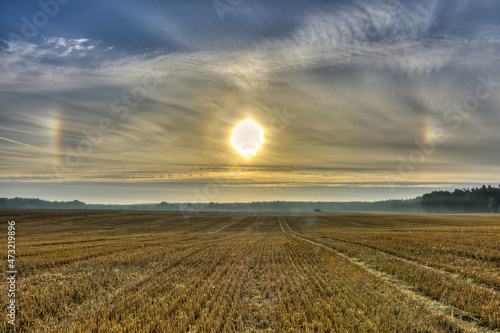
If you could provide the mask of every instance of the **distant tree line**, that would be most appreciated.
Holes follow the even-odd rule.
[[[419,209],[419,199],[395,200],[390,200],[374,202],[301,202],[280,201],[237,203],[172,203],[162,202],[159,204],[131,204],[127,205],[113,204],[87,204],[78,200],[63,202],[55,202],[32,198],[20,198],[16,197],[11,199],[5,198],[0,198],[0,209],[77,209],[100,210],[165,210],[176,211],[180,210],[185,211],[312,211],[316,210],[325,211],[382,211],[405,212],[417,212]]]
[[[240,203],[218,203],[214,202],[206,203],[194,203],[184,204],[163,202],[155,206],[156,210],[175,210],[198,211],[312,211],[316,210],[327,211],[381,211],[404,212],[417,212],[419,209],[419,198],[415,199],[390,200],[373,202],[317,202],[313,201],[309,202],[277,201]]]
[[[401,212],[456,213],[500,213],[500,188],[495,188],[483,185],[482,187],[469,189],[457,189],[452,192],[446,191],[434,191],[413,199],[400,199],[370,202],[303,202],[281,201],[234,203],[172,203],[164,202],[158,203],[121,205],[117,204],[87,204],[78,200],[63,202],[54,202],[31,198],[0,198],[0,209],[78,209],[101,210],[144,210],[197,211],[319,211],[328,212],[351,211],[372,211]]]
[[[14,198],[0,198],[0,209],[78,209],[101,210],[153,210],[158,205],[154,203],[150,204],[133,204],[129,205],[109,204],[87,204],[81,201],[76,200],[70,201],[48,201],[36,198],[22,198],[16,197]]]
[[[483,185],[482,187],[469,189],[457,189],[452,192],[446,191],[436,191],[423,195],[420,200],[420,204],[424,212],[437,213],[500,213],[500,187],[498,188]]]
[[[31,198],[21,198],[17,197],[12,199],[4,198],[0,198],[0,209],[86,209],[87,205],[83,202],[77,200],[64,202],[51,201],[47,201],[39,199]]]

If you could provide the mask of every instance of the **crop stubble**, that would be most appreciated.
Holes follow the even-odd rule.
[[[499,221],[495,215],[457,216],[440,216],[377,214],[346,214],[202,213],[193,213],[187,223],[181,214],[173,212],[42,212],[1,211],[2,219],[18,221],[17,250],[20,276],[18,284],[18,332],[351,332],[430,332],[493,331],[500,328]],[[6,285],[2,283],[0,297],[2,309],[6,307]],[[0,330],[7,331],[7,322],[3,319]]]

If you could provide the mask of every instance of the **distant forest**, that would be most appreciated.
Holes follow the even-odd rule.
[[[421,208],[423,212],[436,213],[452,213],[456,212],[461,213],[500,213],[500,187],[498,188],[483,185],[483,186],[479,188],[456,190],[452,192],[446,191],[435,191],[424,195],[419,199]]]
[[[351,211],[419,212],[426,213],[500,213],[500,188],[482,185],[482,187],[469,189],[457,189],[452,192],[446,191],[434,191],[413,199],[390,200],[371,202],[297,202],[283,201],[236,203],[171,203],[163,202],[159,203],[122,205],[94,204],[87,204],[78,200],[63,202],[52,202],[39,199],[15,198],[0,198],[0,209],[77,209],[100,210],[144,210],[219,211],[323,211],[328,212]]]

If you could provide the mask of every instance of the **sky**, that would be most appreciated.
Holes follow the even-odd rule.
[[[32,1],[3,0],[0,4],[0,197],[37,197],[49,200],[80,200],[91,203],[192,202],[234,202],[284,200],[327,201],[358,201],[409,198],[437,189],[451,189],[499,183],[500,109],[500,2],[491,0],[351,1],[288,0],[152,1],[110,0],[102,1],[52,0]],[[246,158],[231,146],[232,130],[241,122],[250,118],[264,130],[264,141],[258,152]]]

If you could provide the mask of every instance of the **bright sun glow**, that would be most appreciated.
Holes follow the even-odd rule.
[[[255,154],[260,148],[264,141],[264,131],[258,124],[251,120],[245,120],[237,125],[234,129],[232,133],[231,141],[232,145],[239,153],[245,157]]]

